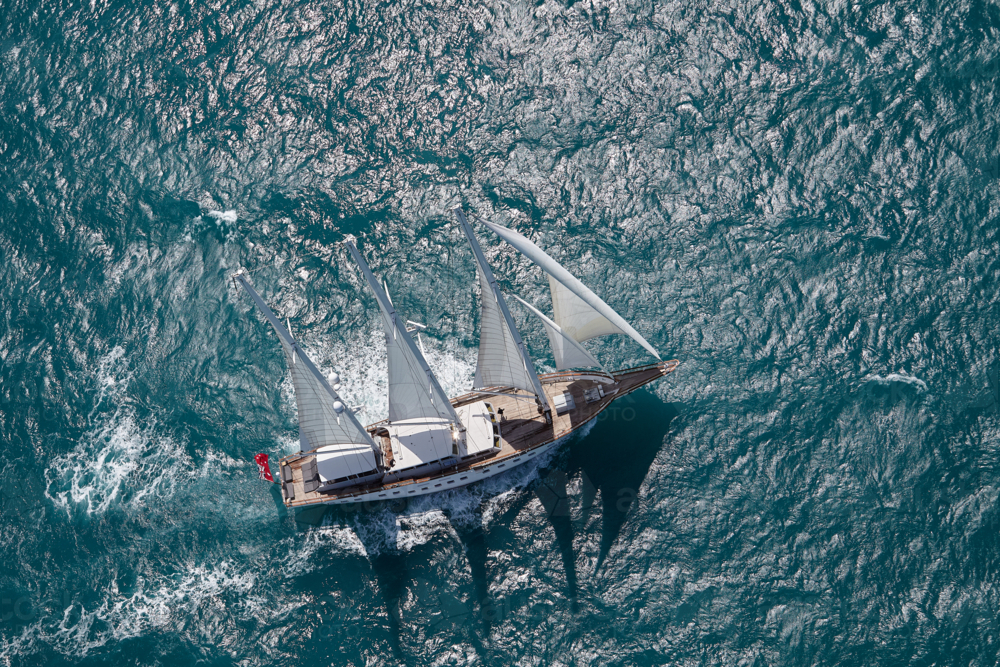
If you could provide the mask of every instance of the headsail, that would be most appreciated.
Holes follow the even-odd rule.
[[[482,221],[489,228],[546,272],[550,279],[554,309],[554,321],[565,331],[579,342],[597,336],[624,332],[659,360],[659,355],[647,341],[616,312],[567,270],[528,239],[508,228],[488,222]]]
[[[521,304],[542,321],[548,335],[554,358],[557,370],[573,368],[601,367],[601,363],[588,352],[581,344],[558,325],[529,303],[516,295],[514,296]]]
[[[455,212],[472,248],[477,264],[477,271],[482,293],[480,344],[474,387],[478,389],[500,386],[511,386],[533,393],[541,405],[548,409],[548,401],[531,359],[510,314],[500,289],[463,211],[458,207]]]
[[[396,312],[383,288],[375,278],[368,265],[352,243],[343,242],[359,266],[380,307],[386,338],[388,361],[388,384],[389,422],[395,422],[420,418],[450,421],[457,424],[461,423],[454,409],[423,356],[406,330],[406,323]]]
[[[241,273],[233,277],[251,297],[258,308],[277,333],[281,342],[292,378],[297,402],[301,451],[308,451],[323,447],[341,445],[346,452],[342,459],[346,467],[354,474],[366,473],[372,469],[372,454],[380,461],[380,455],[371,437],[360,424],[353,413],[292,337],[259,295],[251,286],[245,275]],[[372,453],[358,448],[358,444],[370,446]]]

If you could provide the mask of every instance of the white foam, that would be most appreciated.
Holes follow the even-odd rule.
[[[245,607],[252,614],[261,608],[250,595],[256,584],[255,571],[237,572],[228,560],[216,565],[191,567],[185,574],[172,577],[162,576],[149,584],[141,578],[137,583],[138,591],[127,597],[110,590],[107,597],[93,609],[82,608],[78,603],[60,612],[58,624],[49,616],[44,616],[25,628],[19,637],[0,645],[0,657],[33,654],[35,645],[45,645],[64,655],[80,658],[111,641],[119,641],[148,634],[152,630],[186,632],[192,618],[208,617],[197,629],[204,636],[218,631],[217,620],[238,611],[220,600],[221,595],[227,593],[240,594],[238,607]]]
[[[354,530],[344,525],[326,525],[306,532],[304,541],[297,535],[283,540],[289,547],[289,553],[281,570],[285,577],[291,578],[311,572],[315,567],[314,557],[317,551],[329,551],[336,554],[368,556],[364,543],[360,540]]]
[[[98,359],[96,366],[96,379],[98,386],[98,394],[94,404],[95,411],[107,397],[122,393],[131,382],[133,374],[127,371],[127,363],[124,358],[125,352],[121,346],[115,346],[112,350]]]
[[[452,527],[448,518],[440,508],[432,511],[417,513],[396,517],[397,529],[395,547],[401,551],[411,551],[416,547],[426,544],[439,535],[446,534],[457,539],[457,535]]]
[[[222,222],[231,223],[237,222],[238,218],[237,214],[235,210],[217,211],[219,210],[211,210],[206,213],[207,216],[216,220],[217,224]]]
[[[896,382],[908,384],[915,387],[922,392],[927,391],[928,387],[926,383],[920,379],[904,372],[892,373],[884,377],[878,375],[870,376],[866,381],[876,383],[880,385],[889,385]]]
[[[372,321],[367,329],[357,330],[344,340],[330,342],[328,338],[317,339],[307,333],[302,344],[304,350],[325,377],[335,371],[340,375],[342,387],[338,391],[352,407],[361,406],[358,417],[363,424],[378,422],[388,416],[388,373],[384,334],[380,323]],[[427,361],[448,396],[455,396],[470,391],[475,369],[475,350],[454,347],[449,348],[426,336],[422,336]],[[295,413],[294,389],[287,372],[283,380],[283,392],[288,408]]]
[[[237,460],[223,452],[218,452],[214,450],[208,450],[203,457],[197,476],[203,478],[217,478],[223,470],[231,470],[241,468],[248,466],[251,462]]]
[[[45,494],[55,506],[64,510],[71,516],[79,509],[89,515],[105,513],[112,505],[141,506],[151,497],[163,498],[173,495],[180,475],[190,468],[190,462],[183,450],[167,437],[157,434],[154,424],[140,428],[130,410],[119,409],[99,426],[85,435],[72,451],[53,458],[45,470],[46,487]]]
[[[177,579],[163,579],[148,588],[143,587],[130,597],[107,603],[97,612],[100,618],[111,625],[113,638],[118,641],[142,635],[152,628],[168,628],[182,623],[207,603],[215,600],[222,592],[250,593],[254,587],[257,575],[252,571],[237,573],[229,561],[224,561],[210,568],[199,565]]]

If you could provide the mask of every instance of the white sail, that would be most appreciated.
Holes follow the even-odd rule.
[[[481,299],[480,345],[474,387],[480,389],[491,387],[516,387],[534,394],[541,405],[548,407],[548,401],[531,359],[510,314],[499,287],[474,234],[462,210],[454,209],[472,248],[477,264],[477,272],[482,292]]]
[[[612,333],[623,333],[629,336],[659,360],[659,355],[647,341],[616,312],[567,270],[528,239],[512,230],[486,221],[481,221],[489,228],[546,272],[550,278],[550,285],[553,285],[554,321],[579,341],[596,336]],[[575,296],[575,300],[568,297],[567,293]]]
[[[550,319],[529,303],[515,294],[514,296],[521,304],[542,321],[549,338],[555,361],[556,369],[561,370],[575,368],[600,367],[602,366],[579,342],[565,332],[557,323]]]
[[[385,330],[388,360],[388,384],[389,422],[418,419],[444,420],[460,424],[458,416],[423,356],[406,330],[405,320],[399,317],[382,287],[375,278],[366,262],[352,243],[344,242],[359,266],[378,302]]]
[[[579,342],[600,336],[614,334],[625,334],[623,330],[615,325],[606,317],[589,305],[568,288],[549,274],[549,283],[553,306],[553,320],[559,324],[565,333]]]
[[[527,371],[517,344],[505,322],[488,279],[483,273],[481,269],[477,268],[481,291],[481,301],[480,344],[473,388],[499,387],[513,386],[535,394],[535,389],[532,379]]]
[[[247,292],[278,335],[282,345],[292,379],[297,403],[301,451],[309,451],[322,447],[336,446],[336,450],[343,450],[342,462],[352,475],[367,473],[374,468],[376,447],[370,435],[366,432],[350,409],[319,371],[262,299],[250,285],[244,274],[239,274],[234,278]]]

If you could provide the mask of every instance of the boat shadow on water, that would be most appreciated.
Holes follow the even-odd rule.
[[[601,532],[599,553],[594,572],[598,571],[618,537],[656,456],[661,450],[672,422],[680,413],[674,404],[664,402],[648,390],[640,390],[618,400],[600,416],[587,435],[570,439],[567,450],[556,457],[508,508],[493,520],[491,528],[483,528],[481,521],[451,520],[466,554],[481,615],[487,628],[502,616],[503,601],[493,600],[489,592],[489,580],[499,574],[489,570],[488,555],[491,549],[509,551],[518,549],[519,538],[510,529],[511,522],[537,497],[554,534],[565,572],[567,591],[572,613],[577,611],[577,554],[574,548],[575,526],[585,526],[600,496]]]
[[[661,450],[670,427],[679,412],[674,404],[666,403],[645,388],[619,399],[597,419],[587,435],[573,437],[535,479],[484,526],[481,505],[477,510],[454,513],[445,506],[443,512],[454,532],[453,536],[437,535],[426,544],[408,550],[396,548],[400,528],[392,509],[398,510],[405,524],[408,512],[405,507],[391,508],[383,503],[358,503],[358,507],[343,508],[325,507],[296,512],[296,520],[305,531],[323,522],[352,527],[367,551],[373,581],[386,611],[387,639],[398,659],[404,659],[412,633],[433,633],[452,625],[480,627],[488,637],[490,628],[503,621],[504,611],[517,601],[493,599],[489,583],[502,575],[490,561],[490,551],[512,552],[522,548],[523,538],[511,529],[518,516],[529,510],[536,497],[553,531],[565,573],[567,594],[572,613],[577,613],[578,581],[575,533],[587,530],[593,512],[600,511],[600,544],[594,574],[600,569],[619,536],[655,458]],[[457,558],[466,561],[471,581],[445,586],[432,562],[443,552],[455,552],[455,537],[462,548]],[[421,622],[414,617],[415,608],[404,611],[403,607],[420,607]],[[468,638],[486,652],[473,632]]]
[[[490,579],[502,574],[490,571],[488,555],[491,550],[511,552],[520,548],[520,539],[510,528],[515,519],[537,497],[553,531],[564,569],[571,612],[576,613],[578,589],[576,565],[578,555],[574,549],[575,526],[585,526],[600,496],[601,528],[600,549],[594,573],[599,570],[622,530],[628,514],[657,455],[661,450],[672,422],[680,413],[674,404],[664,402],[649,390],[640,390],[618,400],[600,416],[588,434],[571,438],[568,445],[506,509],[492,521],[490,527],[483,527],[480,514],[471,522],[468,518],[452,519],[451,523],[464,549],[472,577],[475,596],[486,629],[501,619],[510,602],[493,599],[489,592]]]
[[[577,439],[570,444],[567,475],[574,476],[579,472],[581,480],[581,506],[585,514],[591,512],[598,492],[601,498],[602,534],[601,545],[595,572],[599,569],[621,531],[627,516],[657,455],[661,450],[672,422],[680,414],[676,404],[664,402],[649,390],[640,390],[618,400],[599,416],[597,423],[587,437]]]
[[[586,526],[599,498],[601,534],[599,550],[594,574],[600,569],[621,531],[655,458],[661,449],[672,421],[680,414],[674,404],[664,402],[648,390],[641,390],[618,400],[597,418],[597,422],[586,436],[573,439],[569,444],[568,455],[555,459],[552,469],[544,470],[533,492],[540,500],[556,538],[566,575],[568,598],[575,613],[578,589],[576,567],[577,555],[574,549],[575,526]]]

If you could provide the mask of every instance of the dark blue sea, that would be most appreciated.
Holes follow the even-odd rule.
[[[1000,5],[979,0],[859,2],[832,0],[498,2],[289,0],[162,2],[1,0],[0,28],[0,665],[559,665],[996,665],[1000,648],[1000,236]],[[377,504],[290,514],[256,473],[253,454],[284,455],[298,450],[295,400],[277,337],[228,278],[242,268],[324,373],[338,372],[364,424],[387,415],[384,342],[376,304],[338,242],[353,236],[404,317],[424,324],[428,361],[451,396],[469,390],[475,366],[479,318],[474,259],[451,211],[456,206],[522,232],[580,277],[667,357],[682,361],[676,373],[624,399],[549,457],[482,484],[393,508]],[[480,225],[479,238],[504,290],[550,309],[545,275]],[[615,336],[587,343],[609,369],[648,363],[651,358],[627,337]],[[516,303],[511,308],[541,371],[554,367],[544,332]]]

